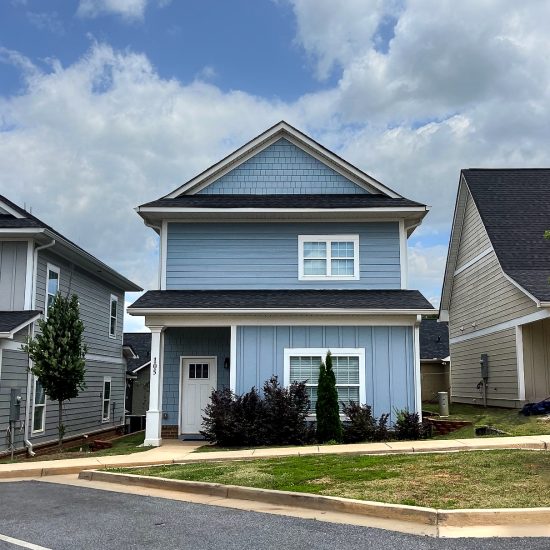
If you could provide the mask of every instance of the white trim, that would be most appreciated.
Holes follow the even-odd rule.
[[[34,242],[31,238],[27,242],[26,274],[25,275],[25,288],[24,309],[28,310],[32,309],[33,279],[33,275],[34,271],[33,267],[34,257]]]
[[[46,279],[44,301],[44,319],[47,319],[48,307],[48,297],[50,296],[48,286],[49,288],[49,276],[50,272],[57,273],[58,277],[58,284],[56,294],[60,292],[60,286],[61,281],[60,274],[60,268],[53,264],[47,262],[46,273]]]
[[[499,261],[499,265],[503,274],[506,279],[510,282],[517,288],[531,299],[536,303],[537,307],[541,307],[541,303],[539,299],[537,298],[506,273],[502,267]],[[498,261],[498,256],[497,259]]]
[[[230,373],[229,371],[230,379],[230,390],[236,393],[237,369],[237,325],[231,325],[230,330]]]
[[[336,281],[359,280],[360,276],[359,247],[359,234],[338,234],[336,235],[298,235],[298,279],[301,281]],[[333,242],[353,242],[354,250],[353,263],[354,261],[354,272],[352,276],[332,275],[331,272],[332,255],[331,248]],[[304,275],[304,242],[322,242],[326,244],[326,255],[325,259],[326,265],[326,275]]]
[[[160,257],[159,287],[160,290],[166,290],[167,274],[167,248],[168,222],[165,220],[163,220],[161,225],[159,253]]]
[[[132,370],[131,373],[134,374],[146,367],[149,366],[151,362],[149,361],[140,366],[135,369]]]
[[[357,356],[359,359],[359,398],[360,404],[366,403],[366,377],[365,354],[365,348],[333,348],[326,347],[322,348],[284,348],[284,385],[287,386],[290,384],[290,356],[321,356],[323,362],[329,350],[333,357],[342,356]]]
[[[337,156],[294,128],[284,121],[281,121],[203,172],[169,194],[166,198],[174,198],[191,190],[195,192],[212,182],[228,171],[234,168],[273,143],[283,136],[292,143],[345,176],[364,188],[372,188],[394,198],[400,198],[401,196],[371,177]]]
[[[183,422],[183,409],[182,405],[183,399],[184,382],[183,371],[183,362],[186,360],[193,360],[195,361],[204,360],[209,363],[209,373],[215,372],[215,389],[217,389],[217,367],[218,365],[217,356],[209,356],[197,355],[197,356],[181,355],[179,363],[179,391],[178,414],[178,435],[183,435],[182,426]]]
[[[421,370],[420,347],[420,332],[421,316],[419,316],[413,330],[413,336],[414,340],[413,344],[414,360],[414,381],[415,403],[415,411],[419,416],[421,422],[422,420],[422,409],[421,386]]]
[[[117,339],[118,321],[118,304],[119,300],[117,295],[111,294],[109,304],[109,317],[108,334],[109,338],[113,339]],[[113,302],[117,303],[116,304],[114,320],[115,320],[114,333],[111,332],[111,326],[113,318],[112,312]]]
[[[515,327],[516,346],[517,364],[518,395],[519,400],[525,400],[526,391],[525,390],[525,376],[524,359],[523,336],[523,328],[521,324]]]
[[[459,274],[475,264],[480,260],[489,254],[495,249],[491,246],[484,250],[479,254],[458,268],[454,272],[454,276]]]
[[[12,340],[15,334],[39,318],[41,314],[39,313],[31,318],[25,321],[10,331],[6,332],[0,332],[0,339],[8,339]]]
[[[40,228],[0,228],[0,234],[9,234],[7,235],[16,234],[32,234],[30,235],[40,234],[45,232],[45,230]]]
[[[400,250],[400,277],[401,289],[407,289],[408,285],[408,256],[407,237],[407,233],[405,227],[405,222],[401,219],[399,222]]]
[[[110,422],[111,408],[112,383],[111,376],[104,376],[103,379],[102,393],[101,408],[101,415],[102,423],[106,423]],[[105,386],[108,381],[109,383],[109,397],[107,400],[105,397]],[[106,418],[104,412],[105,408],[105,404],[106,400],[108,403],[108,413]]]
[[[234,208],[228,207],[222,208],[202,207],[204,208],[192,207],[143,206],[138,208],[138,213],[153,214],[162,214],[166,213],[175,214],[180,213],[184,214],[193,213],[209,213],[218,214],[237,213],[242,214],[249,213],[253,214],[258,213],[307,213],[332,214],[339,213],[343,214],[358,213],[382,213],[386,214],[401,213],[426,213],[429,209],[426,207],[377,207],[332,208],[293,208],[289,207],[281,208],[274,208],[242,207]]]
[[[33,435],[40,434],[45,432],[46,417],[47,403],[47,397],[44,392],[44,403],[36,404],[36,385],[38,381],[38,377],[33,375],[32,403],[31,424],[31,434]],[[42,421],[41,428],[37,430],[34,428],[35,412],[37,405],[43,409],[42,417]]]
[[[544,319],[550,317],[550,310],[540,310],[538,312],[521,317],[473,332],[460,336],[450,338],[450,343],[453,344],[458,343],[505,330],[529,323]]]
[[[5,349],[16,351],[22,351],[22,347],[24,343],[11,340],[4,339],[0,339],[0,350]]]
[[[4,201],[0,201],[0,207],[8,213],[18,219],[22,219],[26,217],[26,216],[22,214],[10,206],[5,203]]]

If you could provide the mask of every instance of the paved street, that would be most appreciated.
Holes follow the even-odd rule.
[[[256,513],[169,500],[33,481],[0,483],[0,538],[11,537],[29,544],[25,548],[33,548],[32,544],[51,549],[77,549],[81,550],[105,548],[128,549],[141,548],[171,550],[176,549],[270,549],[309,548],[334,550],[339,548],[354,549],[429,550],[442,548],[456,550],[512,549],[527,548],[531,550],[550,549],[550,541],[541,539],[433,539],[373,529]],[[0,550],[17,549],[18,545],[0,541]]]

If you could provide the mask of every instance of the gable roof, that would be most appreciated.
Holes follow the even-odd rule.
[[[0,194],[0,208],[8,214],[0,214],[0,235],[5,232],[10,236],[34,236],[38,240],[42,240],[46,243],[55,240],[56,245],[62,246],[63,254],[100,278],[108,281],[121,290],[130,291],[142,291],[140,287],[65,237],[57,231],[27,211],[15,204],[4,196]]]
[[[444,322],[440,322],[436,319],[422,319],[420,326],[419,336],[420,344],[420,359],[431,360],[435,359],[442,360],[449,356],[449,339],[448,324]]]
[[[450,296],[452,276],[457,268],[457,257],[467,197],[469,192],[478,211],[503,272],[512,282],[539,305],[550,305],[550,241],[544,239],[544,231],[550,228],[550,169],[463,169],[461,173],[450,242],[441,301],[441,310],[447,310]]]
[[[14,334],[38,318],[41,314],[41,312],[37,310],[26,310],[24,311],[0,311],[0,338],[13,339]]]
[[[129,359],[126,362],[128,372],[133,372],[146,365],[150,362],[151,346],[151,333],[133,333],[125,332],[123,335],[123,346],[130,346],[136,355],[137,357]]]
[[[165,198],[175,198],[185,194],[193,194],[207,186],[229,171],[235,168],[279,139],[284,138],[363,188],[375,193],[380,193],[395,198],[402,198],[399,194],[337,155],[283,120],[276,124],[248,142],[235,151],[165,196]]]

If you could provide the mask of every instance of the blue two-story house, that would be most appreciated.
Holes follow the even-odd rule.
[[[202,413],[213,388],[229,387],[240,394],[276,375],[285,385],[294,380],[306,380],[314,411],[319,364],[328,350],[332,351],[340,401],[369,403],[377,415],[403,409],[420,412],[419,324],[423,313],[433,312],[432,305],[416,290],[407,290],[407,239],[429,210],[426,206],[403,197],[282,121],[163,198],[140,206],[137,213],[160,235],[159,290],[148,291],[129,308],[129,314],[143,316],[152,333],[149,408],[147,412],[146,444],[159,445],[162,437],[197,438],[202,422]]]

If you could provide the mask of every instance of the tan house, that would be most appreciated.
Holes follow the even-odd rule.
[[[480,403],[485,399],[490,406],[520,407],[526,402],[538,401],[550,396],[550,242],[544,239],[544,231],[550,228],[550,169],[468,169],[461,172],[446,268],[440,310],[440,320],[449,322],[450,350],[452,365],[452,398],[453,402]]]

